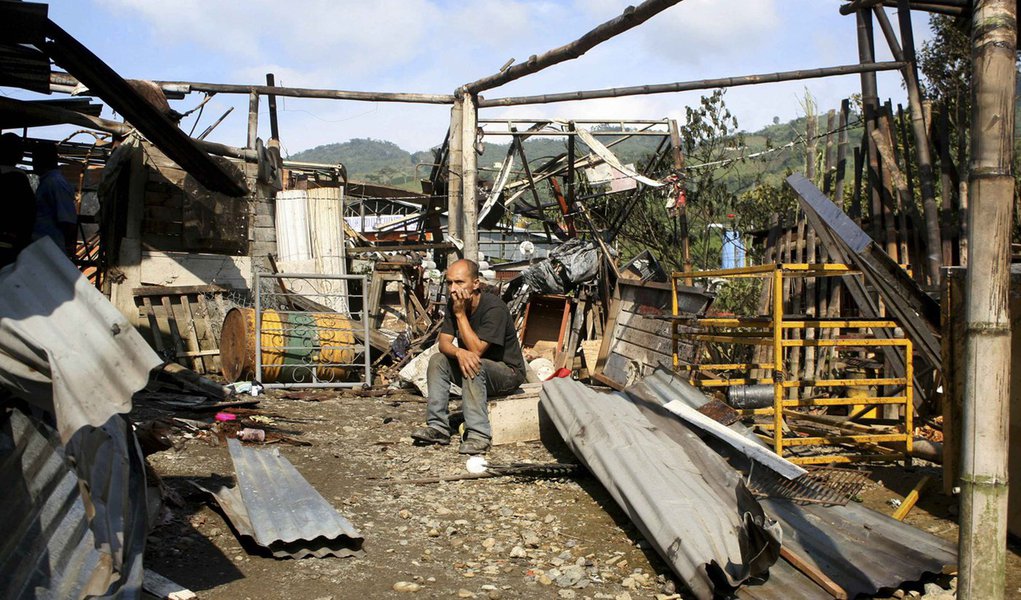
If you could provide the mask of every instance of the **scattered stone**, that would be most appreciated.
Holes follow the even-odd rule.
[[[411,512],[406,509],[403,509],[399,511],[398,516],[402,519],[410,519],[412,515],[411,516]]]
[[[576,598],[578,596],[574,590],[566,589],[562,589],[558,591],[558,597],[567,600],[571,600]]]
[[[631,596],[628,592],[624,592],[619,594],[614,597],[614,600],[632,600]]]
[[[510,552],[510,558],[525,558],[527,555],[525,549],[520,546],[515,545]]]
[[[419,591],[423,588],[420,584],[413,582],[403,581],[399,581],[393,584],[392,588],[395,592],[404,593],[414,593]]]
[[[463,588],[462,588],[457,591],[457,598],[475,598],[475,593]]]
[[[535,531],[531,530],[524,530],[521,534],[522,541],[526,547],[535,548],[539,547],[541,541],[538,535]]]

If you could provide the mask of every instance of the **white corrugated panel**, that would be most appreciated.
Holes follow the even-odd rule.
[[[346,273],[344,246],[344,233],[342,224],[344,216],[342,190],[338,188],[316,188],[308,191],[308,217],[312,254],[316,262],[318,273],[342,275]],[[319,302],[343,313],[348,313],[346,280],[324,280],[318,283],[324,297]]]
[[[287,190],[278,193],[276,197],[276,208],[275,225],[276,229],[278,260],[284,261],[307,260],[312,259],[312,253],[309,230],[309,223],[307,203],[308,193],[304,190]]]

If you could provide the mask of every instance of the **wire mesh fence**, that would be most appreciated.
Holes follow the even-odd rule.
[[[278,387],[335,388],[360,386],[372,382],[369,343],[370,332],[365,293],[368,287],[365,276],[288,273],[256,273],[254,280],[254,306],[251,315],[254,343],[254,370],[256,379],[268,388]]]

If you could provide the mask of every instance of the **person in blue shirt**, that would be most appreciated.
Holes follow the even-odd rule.
[[[37,240],[46,237],[51,238],[69,257],[74,255],[77,242],[77,216],[74,189],[58,168],[58,158],[56,145],[51,143],[44,143],[34,146],[32,154],[33,171],[39,178],[39,184],[36,190],[36,218],[32,239]]]

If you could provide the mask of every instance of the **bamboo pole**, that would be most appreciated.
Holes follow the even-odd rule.
[[[484,99],[479,102],[480,108],[529,104],[539,104],[613,97],[679,92],[732,87],[856,74],[903,69],[903,64],[897,61],[875,62],[871,60],[856,64],[820,68],[697,80],[693,81],[580,91],[541,95]]]
[[[969,260],[973,267],[968,269],[966,279],[965,353],[959,554],[961,567],[957,596],[963,600],[998,600],[1004,598],[1008,477],[1008,438],[1010,387],[1011,331],[1009,310],[1010,248],[1014,194],[1013,161],[1017,18],[1015,0],[976,0],[972,19],[973,105],[970,134],[971,152],[969,175]]]
[[[874,11],[892,53],[897,60],[905,63],[902,73],[908,94],[912,130],[914,135],[919,169],[918,174],[925,220],[926,248],[926,272],[932,285],[938,285],[941,278],[940,269],[942,265],[941,250],[942,245],[939,227],[939,216],[935,196],[934,173],[929,138],[923,114],[921,93],[918,77],[912,26],[906,0],[898,0],[898,14],[902,44],[898,43],[895,33],[884,9],[879,6],[874,7]]]
[[[468,92],[476,94],[484,90],[494,88],[562,62],[577,58],[595,46],[615,36],[641,24],[657,14],[676,4],[681,0],[646,0],[636,7],[628,6],[621,15],[601,24],[574,41],[539,55],[533,55],[525,62],[503,69],[497,73],[465,85],[463,89]]]
[[[479,258],[478,220],[477,188],[477,166],[478,156],[475,146],[477,127],[477,118],[476,97],[470,93],[464,92],[462,102],[462,208],[463,212],[462,229],[462,238],[464,242],[463,255],[467,259],[478,262]],[[454,216],[448,215],[448,219]]]
[[[880,176],[878,154],[873,135],[875,129],[879,103],[876,78],[874,72],[863,72],[861,78],[863,115],[865,120],[865,141],[867,145],[867,179],[871,192],[871,201],[870,224],[873,237],[878,245],[883,243],[881,181]],[[856,13],[859,57],[862,63],[872,62],[874,53],[873,48],[872,13],[862,8]]]
[[[455,240],[462,240],[462,217],[463,210],[462,197],[463,139],[462,131],[463,123],[462,115],[464,108],[463,97],[457,97],[454,102],[451,111],[451,122],[449,134],[448,174],[448,236]],[[450,260],[456,260],[459,254],[455,248],[450,254]]]
[[[690,251],[690,237],[686,201],[677,206],[676,210],[682,254],[682,258],[685,271],[690,273],[693,269]],[[679,128],[676,120],[672,119],[669,122],[669,127],[673,169],[679,174],[683,172],[685,167],[685,162]],[[692,278],[685,278],[685,285],[692,285]]]

